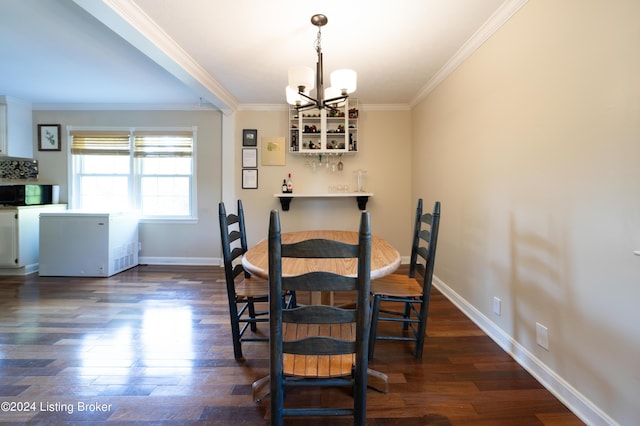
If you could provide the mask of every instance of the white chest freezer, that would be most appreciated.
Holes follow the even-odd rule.
[[[137,216],[130,213],[99,213],[68,210],[63,212],[41,213],[40,218],[40,248],[39,271],[40,276],[75,276],[108,277],[137,265],[139,249]]]

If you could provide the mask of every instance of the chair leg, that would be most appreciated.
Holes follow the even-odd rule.
[[[374,352],[376,340],[378,320],[379,316],[380,305],[381,297],[378,295],[374,295],[372,304],[371,313],[370,333],[369,338],[368,355],[368,359],[371,360],[373,359]]]
[[[274,384],[274,377],[272,374],[270,377],[270,409],[271,411],[270,416],[271,420],[270,422],[270,426],[283,426],[284,395],[284,387],[282,378],[276,379]]]
[[[411,316],[411,305],[409,302],[405,302],[404,309],[404,314],[403,319],[408,320]],[[407,321],[403,321],[402,324],[402,329],[403,331],[407,331],[409,327],[409,322]]]
[[[237,307],[235,303],[230,303],[230,318],[232,335],[233,343],[234,355],[235,359],[239,359],[243,357],[242,353],[240,337],[240,327],[238,319]]]
[[[418,334],[416,342],[416,347],[413,355],[417,358],[422,358],[424,342],[426,334],[428,315],[429,311],[430,299],[432,283],[429,282],[425,284],[427,286],[424,290],[420,311],[420,321],[418,330]]]
[[[361,372],[357,373],[355,378],[354,393],[354,426],[364,426],[366,423],[366,393],[367,389],[366,382],[366,369],[365,372]]]
[[[423,349],[426,332],[427,319],[428,315],[428,303],[422,303],[420,309],[420,321],[418,327],[416,339],[416,345],[414,351],[414,356],[417,358],[422,358],[423,353]]]
[[[252,298],[248,298],[247,301],[249,316],[250,319],[255,320],[256,318],[256,314],[255,310],[254,299]],[[257,330],[257,325],[255,321],[251,321],[250,324],[250,328],[252,332],[256,332]]]

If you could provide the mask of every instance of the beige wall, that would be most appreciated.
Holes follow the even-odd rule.
[[[245,207],[249,245],[254,244],[266,236],[269,210],[282,208],[273,194],[280,192],[282,179],[291,172],[296,192],[326,192],[329,185],[344,184],[354,187],[356,181],[353,171],[359,169],[367,170],[366,190],[374,193],[367,206],[372,216],[372,232],[389,240],[405,257],[409,256],[412,213],[415,203],[411,196],[410,176],[411,138],[410,110],[360,109],[359,131],[360,145],[358,154],[343,157],[344,171],[333,174],[326,169],[314,171],[306,163],[303,157],[287,153],[285,166],[261,166],[261,147],[259,145],[259,189],[241,189],[242,128],[257,128],[259,140],[264,136],[287,136],[287,111],[238,111],[234,118],[236,124],[234,145],[235,163],[233,170],[234,190],[237,198],[241,198]],[[217,215],[223,182],[221,158],[222,134],[220,113],[208,111],[193,112],[181,111],[34,111],[34,126],[39,123],[59,123],[66,126],[198,126],[197,163],[198,205],[198,224],[141,224],[140,237],[143,245],[141,257],[152,263],[216,264],[221,256]],[[283,229],[290,230],[316,228],[357,229],[360,215],[355,199],[319,199],[293,200],[289,212],[281,212]],[[67,201],[67,141],[63,139],[63,153],[36,152],[41,166],[40,180],[61,184],[61,201]],[[234,205],[226,207],[230,211],[237,210]]]
[[[366,206],[371,215],[373,233],[388,239],[405,256],[409,256],[412,214],[416,203],[411,197],[410,179],[411,145],[410,111],[369,109],[360,107],[359,120],[359,150],[357,154],[343,156],[344,172],[332,173],[325,168],[314,170],[306,164],[303,155],[287,153],[285,166],[264,166],[260,164],[262,151],[259,147],[259,186],[257,190],[241,188],[241,170],[242,128],[258,129],[258,139],[267,136],[287,136],[287,111],[242,111],[237,114],[236,141],[236,195],[243,200],[247,225],[247,233],[250,246],[265,237],[268,229],[268,216],[271,209],[281,210],[281,221],[284,232],[302,229],[357,229],[360,217],[355,199],[293,199],[289,211],[284,212],[274,194],[280,193],[283,179],[291,172],[294,185],[294,193],[327,193],[329,185],[349,185],[352,190],[357,182],[353,171],[360,169],[367,170],[365,191],[375,193]]]
[[[34,128],[38,124],[61,123],[63,130],[62,152],[39,152],[33,149],[40,164],[40,180],[61,185],[61,202],[67,202],[67,156],[69,148],[64,129],[68,126],[197,126],[197,168],[198,223],[166,224],[142,223],[139,229],[142,245],[141,260],[153,263],[216,263],[220,256],[220,245],[217,216],[217,204],[221,196],[221,113],[212,111],[57,111],[33,111]]]
[[[633,0],[600,1],[540,0],[529,1],[517,14],[412,112],[414,197],[423,193],[442,201],[442,223],[436,272],[444,287],[491,329],[499,340],[559,392],[574,387],[575,396],[565,396],[576,409],[604,414],[587,418],[591,424],[614,422],[625,425],[640,424],[640,313],[640,258],[631,253],[640,249],[640,28],[640,2]],[[536,345],[536,321],[549,329],[549,352]],[[502,298],[502,316],[492,314],[492,297]]]

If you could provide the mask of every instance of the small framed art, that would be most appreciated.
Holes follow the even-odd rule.
[[[61,125],[57,124],[38,124],[38,151],[61,151]]]
[[[258,189],[258,169],[242,169],[242,189]]]
[[[242,148],[242,168],[257,168],[257,148]]]
[[[285,137],[264,137],[263,135],[261,142],[261,161],[263,166],[286,165]]]
[[[243,146],[257,146],[257,129],[243,129]]]

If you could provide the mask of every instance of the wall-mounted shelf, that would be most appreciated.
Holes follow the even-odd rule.
[[[292,105],[289,110],[289,152],[296,154],[352,154],[358,152],[358,99],[350,98],[334,109],[312,109],[300,111]]]
[[[294,198],[342,198],[349,197],[356,198],[357,203],[360,210],[365,210],[368,199],[374,195],[373,193],[361,192],[351,192],[347,193],[325,193],[315,194],[293,193],[284,193],[274,194],[274,196],[280,200],[281,206],[283,211],[289,211],[291,200]]]

